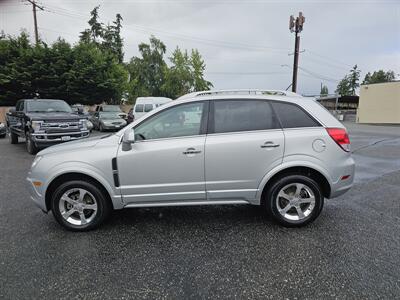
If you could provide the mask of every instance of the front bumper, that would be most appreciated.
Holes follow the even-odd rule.
[[[42,211],[47,212],[48,210],[46,206],[44,192],[42,187],[36,187],[32,182],[39,181],[34,178],[31,177],[31,173],[29,171],[27,179],[26,177],[26,179],[28,183],[30,197],[31,199]]]
[[[102,127],[105,130],[118,130],[126,126],[126,124],[104,124],[103,122]]]
[[[88,138],[90,133],[89,129],[84,131],[76,132],[54,133],[35,133],[31,134],[32,138],[37,147],[46,147],[51,145],[69,141],[72,141],[87,138]]]

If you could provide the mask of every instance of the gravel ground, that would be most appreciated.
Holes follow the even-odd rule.
[[[352,190],[340,198],[328,200],[320,217],[310,226],[299,229],[289,229],[277,226],[268,219],[259,208],[248,206],[227,206],[133,209],[115,212],[108,222],[98,230],[86,233],[73,233],[63,230],[53,219],[52,215],[43,214],[29,199],[25,178],[33,157],[26,153],[24,144],[10,145],[7,139],[0,140],[0,299],[52,298],[67,299],[119,298],[176,299],[225,299],[229,298],[276,299],[400,299],[400,127],[366,126],[347,124],[350,131],[357,168],[356,185]]]

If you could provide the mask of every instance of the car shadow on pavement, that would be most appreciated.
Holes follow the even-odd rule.
[[[216,205],[214,206],[159,207],[147,208],[133,208],[115,211],[111,215],[106,224],[104,224],[103,228],[130,226],[147,226],[154,225],[162,227],[169,226],[187,227],[206,226],[212,228],[217,228],[223,226],[230,226],[240,224],[274,224],[271,219],[259,206],[247,205]]]

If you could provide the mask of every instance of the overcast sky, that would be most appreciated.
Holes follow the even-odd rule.
[[[301,38],[300,50],[305,50],[300,56],[298,83],[298,92],[306,94],[319,93],[321,82],[327,85],[330,93],[335,90],[337,83],[355,63],[362,71],[362,77],[369,71],[381,69],[395,71],[398,80],[400,76],[400,0],[363,1],[347,0],[342,1],[320,0],[299,1],[243,0],[105,0],[37,0],[46,10],[38,12],[39,35],[44,41],[51,43],[61,36],[71,43],[77,42],[80,31],[88,27],[89,11],[100,4],[100,20],[105,23],[111,22],[119,12],[124,18],[122,35],[125,43],[125,61],[138,54],[137,45],[141,42],[146,42],[152,33],[167,45],[167,57],[176,46],[185,49],[197,48],[203,56],[207,65],[206,78],[212,82],[216,88],[257,88],[286,89],[291,82],[291,67],[293,63],[293,56],[289,56],[294,47],[294,35],[289,32],[288,25],[289,16],[302,11],[306,18]],[[0,28],[7,34],[17,35],[24,27],[33,36],[32,6],[25,1],[17,0],[0,0]]]

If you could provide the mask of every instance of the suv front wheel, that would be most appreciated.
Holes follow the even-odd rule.
[[[109,202],[104,195],[104,192],[95,185],[89,182],[81,181],[68,181],[58,187],[52,195],[51,208],[54,216],[58,223],[67,229],[73,231],[87,231],[98,227],[108,216],[112,208]]]
[[[319,215],[322,209],[324,202],[324,198],[320,186],[311,178],[301,175],[291,175],[286,177],[281,178],[274,182],[267,192],[265,202],[267,211],[273,218],[277,222],[287,227],[298,227],[306,225],[315,220]]]

